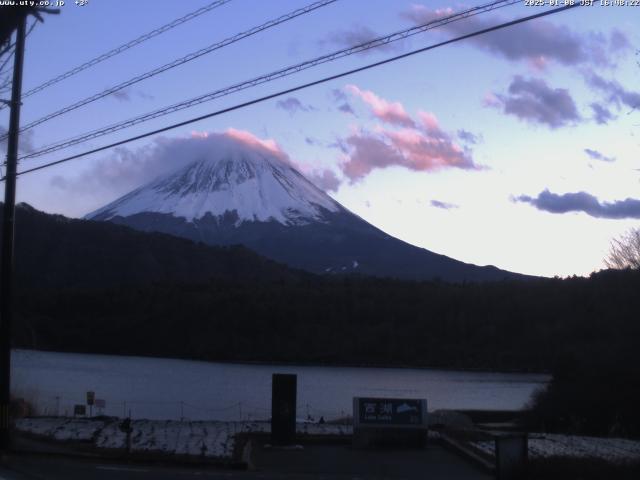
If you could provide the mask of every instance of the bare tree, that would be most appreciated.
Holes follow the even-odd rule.
[[[612,240],[609,254],[604,261],[608,268],[623,269],[629,268],[634,269],[640,269],[640,228],[633,228],[616,239]]]

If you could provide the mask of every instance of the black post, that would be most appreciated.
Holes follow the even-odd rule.
[[[271,431],[271,440],[274,445],[291,445],[295,443],[296,433],[296,426],[297,376],[293,374],[273,374],[272,379],[272,408]]]
[[[26,15],[19,23],[17,27],[14,61],[12,91],[5,180],[5,196],[2,229],[2,239],[0,289],[0,450],[7,451],[10,446],[10,420],[9,416],[10,404],[11,340],[14,237],[17,160],[19,141],[20,115],[23,63],[25,41]]]

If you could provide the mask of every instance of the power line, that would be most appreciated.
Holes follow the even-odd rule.
[[[500,0],[479,6],[418,26],[403,30],[334,52],[245,81],[175,104],[105,127],[85,133],[75,137],[48,145],[35,152],[24,155],[21,159],[33,158],[62,149],[130,127],[172,113],[234,93],[282,78],[319,65],[385,45],[450,23],[518,3],[521,0]]]
[[[58,76],[53,78],[34,88],[24,93],[21,97],[26,98],[55,84],[79,73],[108,59],[144,42],[191,20],[231,1],[232,0],[217,0],[169,23],[153,30],[84,63]]]
[[[314,86],[374,68],[406,58],[447,45],[481,35],[568,10],[580,6],[579,3],[549,10],[480,30],[435,44],[392,57],[360,67],[284,90],[197,117],[129,138],[45,164],[19,172],[18,176],[44,169],[95,153],[128,143],[190,124],[237,110]],[[0,181],[6,179],[1,177]]]
[[[263,31],[336,2],[338,0],[320,0],[302,8],[298,9],[258,26],[233,36],[192,53],[121,83],[115,86],[93,95],[57,111],[49,114],[22,127],[21,132],[86,105],[147,79],[196,59],[202,56],[222,48]]]

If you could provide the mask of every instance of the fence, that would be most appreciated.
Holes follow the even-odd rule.
[[[55,392],[30,391],[32,392],[15,392],[14,397],[18,399],[22,399],[29,404],[33,415],[42,416],[74,416],[74,405],[86,405],[86,416],[95,416],[104,415],[113,417],[162,420],[187,420],[254,421],[269,420],[271,415],[270,398],[266,399],[266,403],[260,406],[243,401],[239,401],[224,405],[198,405],[191,401],[177,400],[156,400],[112,398],[108,397],[100,398],[98,391],[96,400],[103,402],[94,402],[93,406],[87,406],[86,397],[82,396],[72,396]],[[297,405],[297,416],[299,421],[318,422],[322,417],[325,421],[346,418],[349,413],[342,411],[332,411],[316,408],[309,403],[305,403]],[[104,402],[104,407],[100,407],[95,404]]]

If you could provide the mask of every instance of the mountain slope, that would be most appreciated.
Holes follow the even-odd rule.
[[[256,280],[260,281],[289,280],[307,277],[306,272],[297,272],[258,255],[244,247],[238,246],[223,248],[194,243],[188,240],[158,233],[146,233],[113,224],[73,219],[41,212],[25,204],[18,204],[16,211],[15,266],[17,283],[22,289],[74,288],[87,289],[131,285],[146,285],[152,282],[171,282],[194,283],[220,278],[230,281]]]
[[[235,146],[208,152],[174,172],[164,175],[84,217],[130,226],[139,230],[164,232],[213,245],[242,244],[263,255],[282,263],[316,273],[353,273],[419,280],[440,279],[450,281],[484,281],[519,277],[491,266],[480,267],[455,260],[409,244],[388,235],[349,211],[312,184],[276,152],[262,146],[248,146],[238,142]]]

